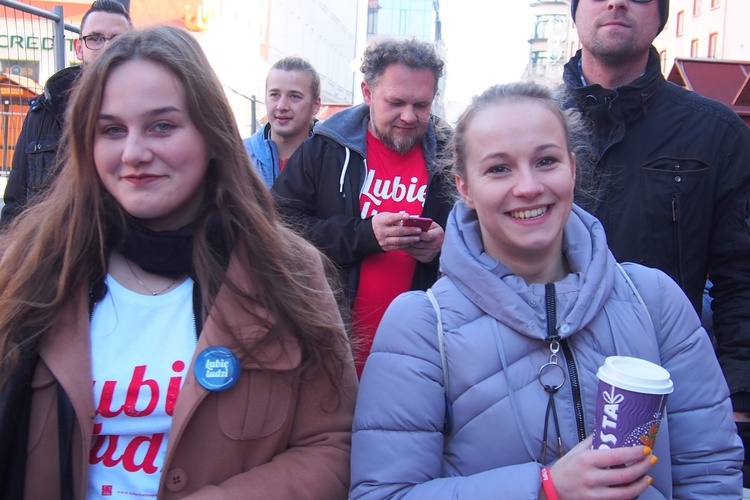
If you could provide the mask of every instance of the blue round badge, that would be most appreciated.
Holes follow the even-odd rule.
[[[199,383],[206,389],[210,391],[222,391],[230,388],[236,383],[240,373],[240,364],[237,358],[230,349],[222,346],[207,347],[196,358],[194,373]]]

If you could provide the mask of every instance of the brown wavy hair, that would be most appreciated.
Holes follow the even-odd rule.
[[[239,302],[251,315],[260,305],[268,311],[273,320],[256,317],[270,328],[269,334],[253,345],[240,345],[251,360],[268,343],[278,338],[282,327],[290,328],[302,348],[303,360],[300,370],[323,365],[336,385],[349,349],[339,313],[331,314],[333,298],[324,281],[314,279],[311,260],[319,258],[328,263],[321,254],[280,222],[268,191],[252,167],[221,84],[196,40],[184,29],[162,26],[120,35],[84,73],[72,99],[65,133],[62,169],[45,197],[17,218],[0,240],[0,359],[8,371],[17,364],[19,346],[32,346],[50,332],[54,321],[84,287],[89,287],[107,266],[105,206],[113,205],[121,218],[123,212],[106,191],[97,174],[93,154],[95,129],[108,76],[118,66],[133,60],[152,61],[166,68],[183,84],[188,114],[208,145],[212,157],[205,182],[204,205],[195,223],[192,260],[195,277],[200,285],[204,320],[209,310],[221,328],[232,331],[218,310],[212,308],[218,289],[224,285],[235,294]],[[251,295],[229,280],[225,272],[226,256],[218,255],[210,243],[214,237],[221,237],[252,281],[258,293]]]

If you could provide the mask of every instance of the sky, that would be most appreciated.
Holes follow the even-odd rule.
[[[448,106],[448,118],[452,121],[470,101],[472,97],[494,84],[520,80],[529,59],[529,39],[533,33],[534,19],[530,6],[531,0],[440,0],[440,14],[443,24],[443,36],[447,51],[446,102],[457,102],[459,106]]]

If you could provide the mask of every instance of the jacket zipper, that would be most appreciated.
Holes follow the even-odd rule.
[[[578,376],[577,369],[571,348],[569,346],[565,338],[560,343],[563,351],[567,366],[570,383],[577,429],[579,442],[584,440],[586,436],[582,398],[580,390],[580,380]]]
[[[545,298],[547,317],[547,336],[545,340],[549,343],[558,342],[562,348],[567,367],[568,377],[570,384],[579,442],[584,440],[586,437],[582,399],[580,388],[580,381],[572,351],[569,346],[566,339],[561,339],[557,333],[555,328],[556,318],[556,302],[555,287],[554,283],[547,283],[545,286]]]

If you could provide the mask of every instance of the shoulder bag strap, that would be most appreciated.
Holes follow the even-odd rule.
[[[646,315],[651,323],[653,324],[653,321],[646,305],[636,287],[627,273],[620,263],[616,263],[617,268],[621,273],[629,285],[631,289],[635,295],[638,301],[643,307],[645,311]]]
[[[445,411],[443,433],[446,437],[451,433],[453,422],[453,414],[452,407],[449,396],[449,373],[447,361],[447,357],[445,352],[444,335],[441,312],[440,307],[434,294],[431,288],[426,291],[427,296],[436,312],[438,344],[444,379],[443,383],[445,400]]]

